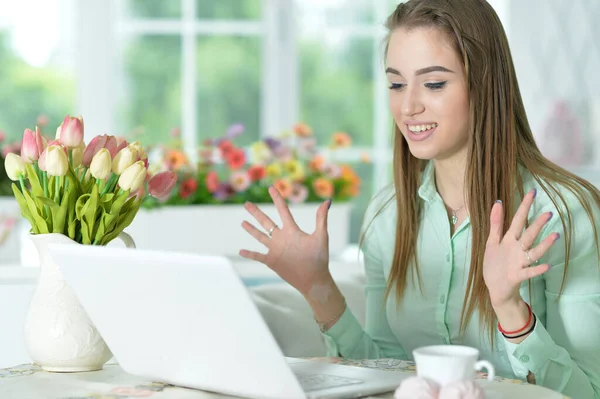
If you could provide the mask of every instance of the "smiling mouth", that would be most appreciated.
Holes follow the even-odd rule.
[[[416,134],[420,134],[426,132],[435,128],[439,126],[437,122],[432,124],[414,125],[407,125],[408,130],[413,133]]]

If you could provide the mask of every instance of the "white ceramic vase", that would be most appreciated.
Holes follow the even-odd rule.
[[[112,356],[111,352],[79,302],[75,294],[65,281],[58,265],[54,263],[48,251],[48,244],[82,245],[61,234],[40,234],[29,236],[37,249],[41,268],[36,290],[30,303],[25,325],[25,344],[31,358],[46,371],[59,372],[78,372],[100,370]],[[120,237],[127,247],[135,247],[133,240],[125,232]]]

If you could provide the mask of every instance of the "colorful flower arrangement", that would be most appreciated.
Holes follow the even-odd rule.
[[[311,126],[302,123],[276,137],[268,137],[244,147],[235,144],[236,138],[244,134],[244,126],[239,124],[230,126],[224,137],[206,140],[198,150],[198,163],[191,162],[183,147],[178,129],[172,130],[173,143],[157,147],[151,161],[151,169],[158,171],[172,171],[178,174],[178,183],[168,198],[162,199],[147,198],[142,206],[149,208],[165,205],[219,204],[239,204],[248,201],[259,203],[272,202],[267,189],[273,184],[289,203],[319,202],[331,198],[335,202],[348,201],[359,194],[361,181],[350,165],[335,161],[336,152],[352,145],[351,137],[342,131],[334,133],[326,151],[319,151]],[[363,157],[364,163],[369,160]]]
[[[120,234],[133,220],[147,192],[157,199],[166,198],[176,183],[175,172],[167,171],[153,175],[148,174],[148,161],[145,149],[137,142],[130,143],[105,134],[96,136],[86,146],[83,140],[84,134],[84,124],[81,118],[67,116],[57,129],[55,140],[48,142],[37,126],[35,130],[25,129],[19,153],[7,152],[4,162],[6,174],[12,182],[11,189],[19,205],[21,214],[31,223],[31,234],[60,233],[79,243],[89,245],[105,245]]]

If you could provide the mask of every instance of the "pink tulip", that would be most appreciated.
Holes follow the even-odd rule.
[[[47,142],[47,147],[52,146],[58,146],[62,147],[66,154],[68,155],[68,148],[59,140],[53,140],[48,143]]]
[[[78,148],[83,141],[84,130],[83,118],[71,117],[68,114],[63,121],[60,133],[60,138],[61,142],[69,148]]]
[[[42,135],[40,130],[38,126],[36,126],[36,129],[34,135],[36,143],[37,148],[40,154],[43,152],[47,145],[47,142],[43,135]]]
[[[39,159],[40,153],[36,144],[36,140],[34,134],[34,132],[30,129],[25,129],[23,136],[21,150],[21,157],[25,162],[30,163]]]
[[[36,129],[35,134],[32,130],[28,129],[25,130],[21,146],[21,154],[24,160],[29,163],[37,161],[40,155],[44,150],[46,146],[46,142],[40,131],[36,125]]]
[[[117,144],[117,140],[115,136],[108,136],[108,138],[105,147],[109,152],[110,154],[113,159],[120,150],[120,149]]]
[[[122,149],[129,146],[129,144],[126,140],[121,140],[116,148],[116,153],[120,152]],[[116,138],[115,139],[116,141]]]
[[[100,149],[105,148],[107,143],[108,137],[105,133],[104,135],[99,135],[93,138],[90,142],[85,148],[83,155],[82,164],[84,167],[89,168],[94,157]]]
[[[177,181],[177,176],[174,172],[170,171],[167,171],[156,174],[148,181],[148,190],[150,195],[160,200],[166,199],[175,185]]]

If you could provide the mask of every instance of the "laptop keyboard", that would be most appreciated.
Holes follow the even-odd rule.
[[[303,374],[297,376],[301,386],[305,392],[308,392],[333,388],[344,386],[359,384],[364,382],[361,380],[325,374]]]

